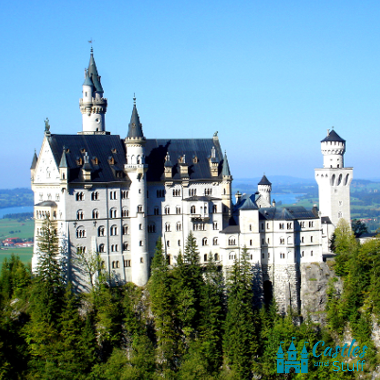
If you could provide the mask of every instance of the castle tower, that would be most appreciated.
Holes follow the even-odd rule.
[[[227,226],[232,213],[232,188],[231,190],[232,184],[232,176],[230,170],[226,152],[225,152],[223,160],[222,173],[222,192],[223,214],[223,221],[224,225],[223,227]]]
[[[91,52],[89,65],[85,72],[85,79],[83,85],[83,96],[79,102],[80,108],[82,115],[82,131],[78,134],[106,134],[105,129],[105,114],[107,110],[107,99],[103,98],[104,91],[101,82],[101,78],[98,73],[93,54],[93,48],[91,48]]]
[[[126,148],[126,163],[123,170],[128,174],[131,181],[129,190],[130,196],[130,219],[131,241],[131,251],[132,282],[139,286],[145,285],[148,280],[149,270],[148,242],[146,234],[147,196],[147,189],[146,172],[148,168],[145,162],[145,152],[144,147],[146,143],[136,105],[136,98],[134,98],[134,102],[131,119],[129,125],[127,137],[124,141]]]
[[[301,373],[308,373],[308,355],[305,344],[309,342],[304,342],[304,344],[303,348],[301,352]]]
[[[344,154],[346,149],[345,142],[333,129],[330,133],[328,129],[327,136],[321,142],[321,149],[323,156],[323,168],[315,169],[315,178],[318,184],[319,190],[319,208],[322,217],[328,217],[335,228],[340,218],[344,218],[349,224],[351,223],[350,208],[350,186],[353,176],[353,168],[344,168]]]
[[[280,345],[277,354],[277,373],[284,373],[284,353],[282,349],[281,344],[285,342],[282,342],[281,340]]]
[[[258,184],[258,191],[261,196],[269,205],[270,207],[271,201],[271,195],[272,185],[265,175],[263,175],[263,176],[259,183]]]

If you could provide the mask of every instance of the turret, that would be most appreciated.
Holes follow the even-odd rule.
[[[132,282],[139,286],[145,285],[148,279],[149,271],[149,261],[146,219],[147,211],[147,191],[146,172],[148,167],[145,163],[145,147],[146,140],[144,136],[142,127],[136,105],[136,99],[134,96],[134,103],[127,136],[124,141],[126,149],[126,162],[124,169],[131,181],[129,190],[130,196],[130,212],[131,220],[130,224],[131,230],[131,266]]]
[[[61,185],[66,184],[68,183],[69,177],[69,166],[67,160],[66,148],[64,146],[59,166],[60,179]]]
[[[31,170],[31,180],[33,184],[35,174],[35,170],[37,165],[38,158],[35,150],[34,152],[33,158],[32,162],[30,170]]]
[[[321,142],[321,149],[323,156],[323,168],[344,168],[344,161],[345,145],[346,141],[339,136],[333,129],[331,132],[327,129],[327,135]]]
[[[82,116],[82,120],[83,128],[81,134],[106,134],[105,129],[105,114],[107,110],[107,99],[103,98],[104,91],[101,82],[101,78],[98,73],[93,54],[93,49],[91,48],[90,62],[87,70],[85,70],[85,77],[82,89],[83,96],[79,103]]]
[[[262,178],[258,184],[258,191],[261,196],[266,200],[269,205],[270,205],[271,201],[271,195],[272,185],[265,175],[264,174]]]
[[[222,169],[222,196],[223,210],[224,224],[227,225],[230,218],[232,214],[232,189],[231,191],[232,183],[232,176],[230,170],[227,156],[226,151],[223,158]]]

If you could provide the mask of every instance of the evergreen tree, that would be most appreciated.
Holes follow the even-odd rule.
[[[179,362],[178,346],[179,338],[175,315],[175,298],[172,290],[173,280],[168,268],[167,262],[163,253],[161,238],[157,243],[154,257],[152,263],[152,271],[148,286],[151,297],[151,306],[154,316],[154,320],[157,342],[157,360],[163,372],[166,376],[170,376],[178,366]]]
[[[248,253],[246,247],[241,252],[241,257],[236,259],[227,280],[228,306],[224,332],[224,351],[226,358],[226,364],[235,371],[238,376],[242,379],[249,379],[253,362],[253,358],[257,350],[257,344],[255,334],[255,328],[253,308],[252,274],[251,267],[248,261]]]
[[[202,275],[202,269],[199,263],[199,253],[195,238],[190,231],[186,244],[184,254],[177,262],[177,266],[173,269],[173,275],[175,279],[174,285],[176,297],[177,315],[183,335],[186,349],[191,339],[194,339],[199,328],[200,322],[201,299],[203,291],[204,283]]]
[[[212,253],[210,252],[204,275],[205,283],[202,289],[200,309],[199,343],[198,348],[203,361],[202,365],[209,375],[216,375],[222,364],[223,359],[222,354],[222,333],[225,314],[224,278],[222,272],[216,265],[213,259]]]

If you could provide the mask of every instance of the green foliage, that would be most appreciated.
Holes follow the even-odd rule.
[[[356,238],[360,237],[363,233],[367,233],[368,231],[368,229],[365,223],[359,220],[355,219],[354,218],[351,222],[351,227],[354,234]]]

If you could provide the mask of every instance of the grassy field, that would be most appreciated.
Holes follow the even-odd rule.
[[[31,263],[31,261],[33,253],[33,247],[17,248],[15,248],[11,247],[11,248],[4,250],[0,250],[0,269],[1,271],[2,264],[5,258],[9,259],[11,257],[12,253],[19,256],[21,261],[25,264]]]
[[[34,234],[34,220],[29,219],[27,220],[5,219],[0,219],[0,240],[3,240],[9,237],[17,237],[23,239],[32,239]],[[33,251],[33,247],[17,248],[11,247],[9,248],[0,250],[0,268],[1,270],[2,263],[5,258],[9,259],[12,253],[19,256],[22,262],[26,264],[31,262]]]
[[[20,220],[20,221],[13,219],[0,219],[0,240],[4,240],[6,238],[13,237],[17,237],[22,239],[26,239],[33,238],[34,234],[34,220],[29,219],[27,220]]]

